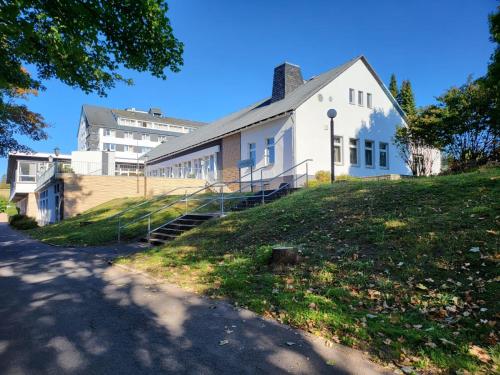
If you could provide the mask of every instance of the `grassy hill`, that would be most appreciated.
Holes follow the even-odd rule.
[[[118,198],[105,203],[74,217],[58,223],[27,231],[34,238],[50,243],[60,245],[97,245],[116,241],[117,237],[118,218],[113,218],[112,216],[126,209],[146,201],[142,198]],[[178,196],[169,196],[154,199],[148,204],[126,212],[122,217],[122,223],[130,222],[151,211],[155,208],[159,208],[179,198]],[[153,217],[152,225],[159,225],[164,222],[179,215],[183,211],[181,205],[164,210]],[[144,234],[147,229],[147,221],[141,221],[126,229],[122,234],[122,239],[127,240]]]
[[[330,340],[366,350],[379,360],[412,367],[422,372],[491,371],[500,364],[500,349],[498,344],[499,284],[498,262],[500,207],[500,168],[491,168],[460,175],[392,181],[349,181],[303,190],[268,205],[229,215],[223,219],[210,222],[183,235],[169,244],[118,261],[215,297],[226,297],[259,313],[321,335]],[[267,265],[272,247],[278,244],[294,245],[300,249],[302,261],[298,266],[274,269]]]

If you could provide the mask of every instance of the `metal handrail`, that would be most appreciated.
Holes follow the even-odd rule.
[[[139,207],[152,202],[159,200],[168,196],[175,191],[182,189],[202,188],[207,185],[203,185],[205,186],[189,186],[177,187],[167,192],[147,200],[127,208],[107,218],[107,220],[109,220],[119,216],[121,216],[125,213]]]
[[[121,230],[131,225],[141,221],[148,218],[148,234],[151,232],[150,227],[150,217],[154,214],[167,208],[171,207],[176,204],[182,202],[187,202],[188,198],[198,194],[202,191],[219,184],[223,185],[226,184],[232,184],[241,182],[241,179],[236,179],[229,182],[219,181],[209,184],[198,190],[188,195],[185,195],[185,197],[177,200],[159,208],[144,215],[143,215],[124,225],[121,225],[121,221],[119,219],[118,226],[118,241],[120,241]],[[259,170],[265,167],[262,167],[256,170],[253,170],[241,177],[246,177],[250,174],[252,174],[258,170]]]
[[[203,208],[216,201],[220,201],[221,208],[220,209],[221,215],[224,215],[224,200],[247,199],[249,196],[233,196],[237,193],[242,193],[243,187],[241,183],[249,183],[253,186],[253,173],[260,170],[261,172],[261,182],[262,200],[264,204],[265,197],[271,196],[286,188],[290,188],[290,182],[288,182],[274,190],[271,193],[265,194],[263,187],[262,170],[266,167],[260,167],[259,169],[253,170],[237,179],[230,181],[231,182],[218,181],[208,184],[201,189],[194,192],[168,204],[139,217],[128,223],[122,226],[120,220],[118,224],[118,241],[120,241],[121,230],[147,218],[148,220],[148,239],[152,232],[173,222],[180,217],[177,217],[151,230],[151,216],[156,213],[162,211],[179,203],[184,202],[186,206],[185,212],[182,216],[188,215]],[[289,168],[268,180],[268,182],[275,180],[291,170],[296,168],[306,162],[306,173],[298,177],[293,177],[293,182],[297,181],[301,178],[305,176],[307,181],[308,175],[308,171],[307,162],[312,161],[312,159],[307,159]],[[191,198],[201,192],[217,185],[220,186],[220,192],[216,197],[196,198]],[[224,185],[240,183],[240,187],[236,192],[231,193],[231,195],[224,197]],[[196,207],[188,212],[187,205],[190,197],[192,201],[197,201],[207,200],[209,201]],[[249,175],[251,175],[250,181],[242,181],[243,178]]]

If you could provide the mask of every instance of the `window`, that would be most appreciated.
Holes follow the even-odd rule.
[[[265,159],[265,164],[268,165],[273,165],[275,162],[275,149],[274,138],[269,138],[267,139],[266,140]]]
[[[104,143],[103,146],[103,150],[106,151],[115,151],[116,149],[116,145],[111,143]]]
[[[334,160],[335,164],[341,164],[343,163],[342,146],[342,137],[338,136],[334,136]]]
[[[256,144],[254,143],[249,143],[249,159],[251,159],[252,160],[254,165],[256,164]]]
[[[144,133],[141,135],[141,139],[144,140],[149,140],[149,134]]]
[[[358,91],[358,104],[359,106],[363,106],[364,104],[364,95],[363,91]]]
[[[372,108],[372,95],[371,93],[367,93],[367,106],[368,108]]]
[[[19,164],[18,179],[19,182],[35,182],[36,180],[37,165],[36,163],[28,162],[21,162],[20,160]]]
[[[351,104],[355,104],[355,90],[351,88],[349,90],[349,103]]]
[[[133,152],[133,146],[129,145],[124,145],[123,147],[123,151],[126,152]]]
[[[124,138],[127,138],[132,139],[133,137],[133,133],[131,132],[124,132]]]
[[[160,136],[162,135],[158,136],[158,141],[162,143],[166,142],[167,140],[167,136]]]
[[[353,165],[359,165],[358,158],[358,140],[356,139],[350,139],[349,142],[349,148],[350,154],[349,152],[350,160],[350,164]]]
[[[365,141],[365,165],[368,167],[372,167],[374,166],[373,161],[373,142],[371,141]]]
[[[381,168],[388,168],[388,143],[379,142],[379,164]]]
[[[103,135],[106,136],[114,136],[114,130],[110,129],[104,129],[103,131]]]

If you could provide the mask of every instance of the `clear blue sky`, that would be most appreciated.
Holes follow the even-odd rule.
[[[104,98],[86,94],[55,81],[46,82],[47,90],[28,102],[31,109],[41,113],[52,126],[49,130],[50,139],[42,142],[25,142],[36,151],[50,151],[58,145],[64,153],[76,149],[77,143],[76,135],[81,106],[85,103],[117,108],[134,107],[147,110],[151,106],[159,106],[168,116],[205,121],[211,121],[269,95],[271,90],[273,68],[284,60],[300,65],[305,78],[318,74],[361,54],[365,55],[383,80],[388,83],[391,72],[396,74],[399,82],[403,79],[411,79],[418,105],[429,104],[449,86],[462,84],[470,73],[476,78],[484,74],[494,46],[489,40],[487,17],[499,3],[494,0],[446,0],[434,1],[410,0],[406,1],[326,0],[268,0],[240,1],[170,0],[169,16],[176,36],[185,43],[184,66],[180,73],[171,73],[166,81],[156,79],[147,74],[128,73],[135,82],[134,86],[119,85]],[[6,159],[0,159],[0,174],[6,170]]]

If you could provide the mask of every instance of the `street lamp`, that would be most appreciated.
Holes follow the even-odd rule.
[[[327,111],[327,115],[330,119],[330,132],[331,164],[331,182],[332,184],[335,180],[335,158],[334,137],[334,119],[337,115],[337,111],[336,110],[332,108]]]

